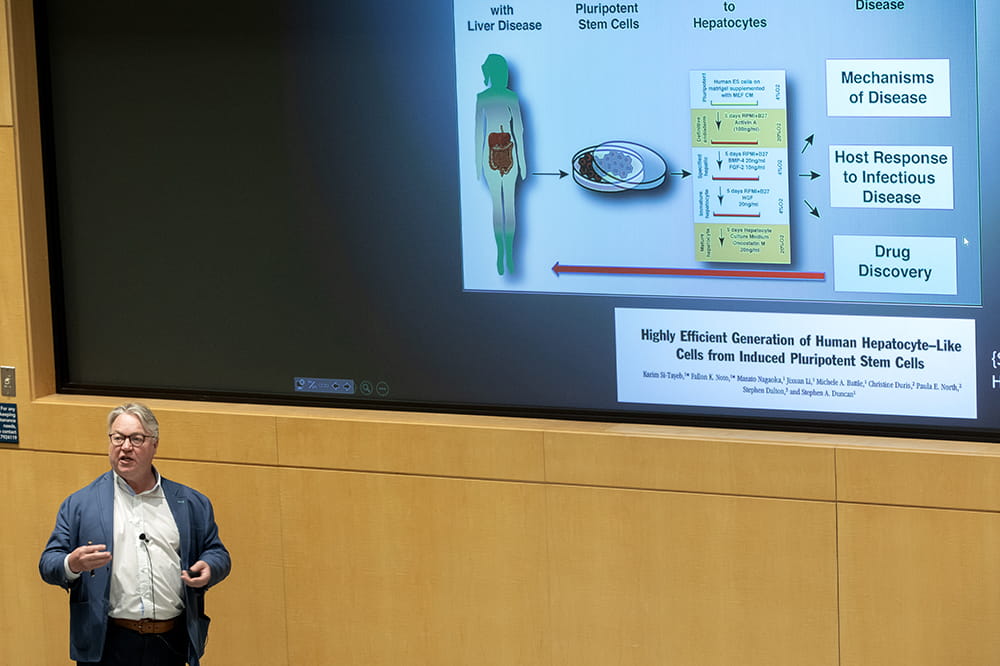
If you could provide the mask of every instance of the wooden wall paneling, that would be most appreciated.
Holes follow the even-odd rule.
[[[837,602],[834,504],[826,503],[594,488],[549,487],[549,511],[553,666],[585,666],[671,664],[763,666],[837,665]]]
[[[101,474],[108,468],[108,460],[103,457],[0,450],[0,522],[6,536],[0,540],[0,559],[3,563],[3,593],[0,598],[0,663],[22,666],[49,666],[72,663],[69,659],[69,605],[67,593],[42,581],[38,572],[38,560],[53,528],[58,509],[63,499]]]
[[[18,400],[28,395],[27,350],[26,340],[27,326],[24,314],[25,310],[21,237],[17,190],[16,161],[13,130],[9,127],[0,127],[0,365],[10,365],[18,369]],[[7,397],[3,402],[16,402]]]
[[[9,32],[9,24],[7,12],[7,1],[3,0],[0,4],[0,126],[13,126],[13,107],[12,100],[10,47]]]
[[[1000,511],[1000,444],[975,444],[941,443],[937,449],[920,451],[849,448],[838,450],[837,455],[838,496],[841,501],[995,511]]]
[[[19,360],[18,399],[34,398],[55,393],[55,369],[45,215],[35,54],[33,9],[31,0],[8,0],[5,16],[8,23],[9,67],[16,146],[17,199],[12,211],[20,240],[18,261],[9,263],[5,245],[0,245],[0,291],[17,286],[23,301],[17,312],[27,320],[27,330],[21,329],[14,340],[27,347],[27,357]],[[8,274],[7,270],[17,270],[16,279]],[[0,336],[0,354],[6,345]]]
[[[259,664],[279,666],[290,663],[287,658],[286,615],[284,577],[285,559],[282,544],[283,529],[280,502],[280,471],[271,467],[171,461],[164,460],[157,464],[163,476],[198,489],[212,501],[221,538],[231,553],[233,566],[230,576],[217,587],[208,591],[206,598],[206,613],[213,618],[204,666]]]
[[[145,401],[155,412],[160,425],[161,434],[160,455],[175,459],[272,465],[277,464],[276,426],[274,418],[270,416],[234,413],[196,408],[192,405],[173,405],[168,407],[155,401]]]
[[[113,399],[105,399],[105,404],[91,404],[68,406],[34,403],[25,405],[20,416],[22,434],[20,448],[33,450],[88,454],[108,456],[108,441],[106,427],[106,417],[112,407],[118,403]]]
[[[415,422],[405,423],[358,419],[337,418],[337,412],[329,412],[326,419],[301,419],[279,418],[277,425],[280,463],[289,466],[376,471],[464,477],[539,481],[544,478],[542,443],[544,438],[540,431],[498,425],[481,427],[458,425],[454,426]]]
[[[158,458],[272,465],[277,463],[277,453],[274,416],[227,412],[218,406],[203,406],[195,403],[155,400],[141,400],[154,411],[160,424],[160,440]],[[23,431],[30,434],[24,438],[23,448],[107,454],[106,418],[112,408],[129,400],[121,397],[91,397],[72,401],[35,401],[25,415]]]
[[[839,506],[840,611],[842,666],[941,666],[980,666],[1000,663],[1000,529],[1000,515],[993,513],[846,504]]]
[[[548,663],[544,488],[538,485],[314,470],[281,470],[282,519],[288,613],[289,664],[363,664],[367,666],[466,664],[501,666]]]
[[[625,436],[613,434],[589,434],[585,432],[546,432],[545,442],[547,479],[551,482],[631,488],[641,488],[760,496],[831,500],[835,498],[833,446],[801,446],[716,439],[709,434],[676,437],[670,428],[661,428],[660,436]]]

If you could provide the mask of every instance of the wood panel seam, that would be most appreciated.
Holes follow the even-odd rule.
[[[430,479],[538,486],[556,488],[567,488],[654,493],[690,496],[720,497],[799,502],[823,504],[835,504],[834,500],[817,498],[760,494],[716,492],[634,486],[592,484],[544,481],[529,479],[499,478],[434,474],[367,469],[329,468],[232,461],[209,460],[198,460],[165,456],[157,456],[157,460],[174,463],[190,463],[194,464],[310,472],[324,472],[340,474],[365,475],[407,478]],[[33,449],[16,449],[20,452],[53,455],[66,455],[103,458],[107,455],[100,452],[65,451]]]

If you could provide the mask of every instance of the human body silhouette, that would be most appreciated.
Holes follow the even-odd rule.
[[[497,272],[501,275],[514,270],[513,246],[516,227],[515,200],[515,187],[518,178],[525,179],[526,173],[523,138],[523,126],[518,95],[508,88],[509,72],[506,60],[500,55],[490,54],[482,65],[486,89],[477,95],[476,114],[476,178],[485,177],[493,203],[493,226],[497,249]]]

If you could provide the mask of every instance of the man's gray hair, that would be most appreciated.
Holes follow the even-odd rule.
[[[145,432],[158,439],[159,427],[157,419],[151,410],[142,403],[125,403],[112,409],[108,416],[108,430],[110,435],[114,421],[123,414],[128,414],[137,418],[140,422]]]

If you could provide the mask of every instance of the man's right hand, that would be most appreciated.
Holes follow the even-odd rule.
[[[87,545],[81,546],[70,553],[67,562],[71,571],[75,574],[96,569],[106,565],[112,558],[112,554],[106,550],[106,545],[102,544]]]

